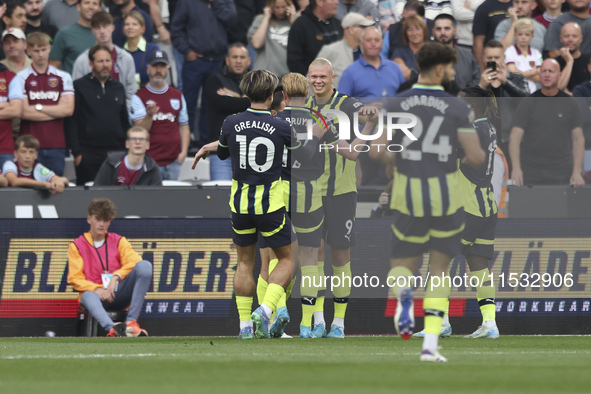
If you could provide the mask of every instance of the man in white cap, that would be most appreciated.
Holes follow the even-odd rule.
[[[8,69],[16,74],[17,73],[30,66],[32,62],[25,52],[27,47],[25,34],[21,29],[12,27],[4,31],[2,35],[2,43],[6,58],[0,61],[0,63],[5,65]]]
[[[333,71],[335,75],[334,86],[338,86],[340,78],[344,70],[361,56],[361,52],[359,47],[361,34],[366,27],[375,25],[375,21],[367,18],[361,14],[354,12],[350,12],[342,20],[341,25],[343,32],[343,39],[331,44],[323,46],[317,57],[329,59],[333,66]]]

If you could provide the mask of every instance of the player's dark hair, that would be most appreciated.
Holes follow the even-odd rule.
[[[447,46],[437,42],[428,42],[416,53],[416,59],[418,67],[421,73],[425,73],[430,71],[438,65],[444,65],[457,62],[456,50],[452,47]]]
[[[105,198],[101,199],[99,198],[92,199],[88,207],[88,216],[95,216],[99,219],[108,220],[113,220],[116,215],[116,207],[111,200]]]
[[[425,9],[423,3],[417,0],[410,0],[404,5],[403,10],[411,11],[415,11],[419,16],[424,17],[425,15]]]
[[[463,88],[458,94],[458,96],[463,98],[467,102],[468,102],[474,111],[476,118],[485,117],[489,119],[498,118],[499,115],[498,108],[495,96],[493,92],[482,88],[479,86]]]
[[[253,70],[244,75],[240,83],[240,90],[250,99],[251,103],[263,103],[267,101],[270,96],[272,96],[279,82],[278,76],[267,70]]]
[[[273,100],[270,106],[270,110],[277,112],[281,112],[281,105],[284,100],[283,92],[282,88],[281,90],[275,92],[273,96]]]
[[[231,44],[228,49],[227,55],[229,58],[230,54],[230,51],[235,48],[243,48],[246,50],[248,50],[246,46],[241,42],[236,42],[232,44]]]
[[[498,41],[494,40],[490,40],[484,47],[485,48],[499,48],[504,50],[504,48],[503,44]]]
[[[88,55],[90,61],[93,62],[94,62],[94,57],[97,52],[103,50],[111,54],[111,51],[106,45],[102,44],[97,44],[90,48]]]
[[[91,19],[91,26],[92,28],[96,28],[101,27],[107,25],[112,25],[113,23],[113,17],[108,13],[103,11],[99,11],[94,14]]]
[[[434,22],[438,21],[439,20],[447,20],[451,21],[454,27],[457,25],[457,21],[456,20],[452,15],[443,13],[438,15],[434,18]]]
[[[22,135],[18,137],[15,141],[15,150],[17,150],[22,146],[28,149],[32,149],[39,150],[40,144],[39,140],[35,137],[27,134],[28,135]]]
[[[3,16],[4,16],[10,19],[11,18],[12,18],[14,11],[19,7],[25,9],[24,5],[18,2],[7,2],[6,5],[7,7],[5,12]]]

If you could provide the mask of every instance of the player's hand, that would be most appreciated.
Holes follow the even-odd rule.
[[[568,47],[562,47],[560,50],[560,55],[564,60],[566,63],[574,62],[574,58],[571,53]]]
[[[53,180],[51,182],[53,186],[52,194],[59,194],[63,192],[65,187],[63,183],[58,180],[51,179]],[[53,178],[57,178],[59,177],[55,177]]]
[[[377,124],[378,122],[380,113],[378,108],[371,106],[365,106],[360,109],[359,114],[367,117],[366,122],[368,123]]]
[[[585,185],[585,181],[583,177],[582,177],[580,173],[573,173],[570,179],[570,185],[575,188],[580,188],[584,186]]]
[[[514,7],[509,7],[508,10],[509,17],[511,18],[512,23],[514,23],[518,20],[517,9]]]
[[[176,160],[178,163],[183,164],[188,154],[189,153],[185,152],[181,151],[177,157],[177,160]]]
[[[273,14],[272,15],[272,11],[271,7],[264,7],[263,11],[263,15],[264,19],[270,20]]]
[[[380,208],[387,207],[389,203],[390,197],[389,199],[389,194],[386,192],[382,192],[380,195],[378,202],[380,207]]]
[[[204,159],[208,157],[210,152],[205,150],[203,147],[195,154],[195,155],[193,163],[191,168],[194,170],[199,160]]]
[[[519,187],[523,186],[524,182],[523,181],[523,173],[521,169],[516,169],[514,168],[512,172],[512,174],[511,178],[515,186],[519,186]]]
[[[160,109],[158,105],[157,104],[152,102],[147,105],[146,108],[147,115],[151,117],[158,113]]]
[[[487,68],[481,74],[479,85],[481,88],[485,89],[492,83],[493,77],[493,72],[495,77],[496,77],[496,72],[491,69],[492,68]]]
[[[157,31],[159,38],[159,40],[163,43],[167,45],[171,45],[171,35],[168,29],[163,25],[157,30]]]
[[[102,302],[113,302],[115,299],[114,292],[109,292],[108,289],[103,289],[101,286],[94,291],[100,298]]]
[[[80,165],[82,159],[82,155],[78,155],[77,157],[76,155],[74,162],[76,167]]]
[[[195,60],[198,58],[204,57],[203,56],[203,55],[191,50],[186,56],[185,59],[190,62]]]
[[[296,11],[295,5],[291,4],[293,5],[288,6],[287,10],[286,11],[286,15],[289,19],[290,23],[294,23],[298,16],[297,13],[297,9]]]
[[[314,123],[312,127],[312,130],[313,136],[317,137],[320,140],[328,130],[324,127],[322,127],[316,123]],[[330,125],[327,126],[330,127]]]

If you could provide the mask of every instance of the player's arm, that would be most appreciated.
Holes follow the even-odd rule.
[[[337,152],[347,159],[355,161],[360,153],[355,148],[361,144],[365,144],[365,140],[357,136],[350,144],[346,141],[340,140],[337,145]],[[362,116],[366,118],[366,122],[361,134],[364,135],[369,135],[378,123],[379,109],[375,107],[365,106],[360,109],[359,113],[360,117]]]
[[[219,143],[219,141],[215,141],[210,143],[203,146],[196,154],[192,165],[192,169],[195,169],[196,166],[199,161],[199,160],[207,158],[212,151],[218,151]]]
[[[23,99],[14,99],[4,103],[0,103],[0,119],[3,120],[17,118],[21,118],[23,110]]]
[[[183,125],[179,126],[179,130],[181,143],[181,150],[177,158],[177,162],[182,164],[187,156],[190,143],[190,129],[188,125]]]
[[[65,188],[69,185],[69,180],[65,177],[61,177],[56,175],[51,178],[50,182],[53,186],[51,190],[52,194],[59,194],[63,192]]]
[[[118,246],[118,250],[120,257],[121,268],[112,274],[119,276],[121,280],[125,279],[138,262],[142,260],[138,253],[134,250],[129,242],[126,237],[121,237]]]
[[[60,99],[57,105],[44,105],[42,111],[35,111],[47,115],[53,119],[65,118],[73,115],[75,102],[75,98],[73,92],[62,92]]]
[[[34,105],[30,105],[28,99],[25,94],[23,102],[23,108],[22,119],[25,120],[37,122],[48,121],[56,119],[41,111],[36,110]],[[45,105],[44,108],[45,111]]]
[[[74,290],[81,292],[88,291],[94,291],[103,286],[87,280],[84,271],[84,262],[75,243],[73,242],[69,244],[68,253],[68,273],[67,280],[69,284],[73,286]]]
[[[520,156],[520,147],[524,132],[524,129],[514,126],[511,131],[510,135],[509,146],[509,154],[511,159],[512,167],[511,180],[512,178],[514,186],[523,186],[523,172],[521,167]]]
[[[5,176],[1,173],[0,174],[0,187],[4,187],[8,186],[8,182]]]
[[[483,164],[486,159],[486,154],[481,147],[479,138],[477,134],[473,128],[469,129],[460,128],[458,131],[458,140],[465,153],[465,160],[468,164],[474,168],[478,168]]]
[[[6,173],[5,176],[11,186],[16,187],[42,187],[47,189],[51,189],[53,187],[50,182],[45,182],[27,178],[22,178],[18,177],[15,173],[11,171]]]
[[[371,141],[370,149],[368,153],[371,158],[380,162],[387,165],[394,166],[396,163],[396,157],[394,152],[389,152],[386,147],[388,146],[389,142],[387,137],[387,133],[383,132],[376,139]]]
[[[573,169],[570,181],[571,186],[576,187],[582,187],[586,184],[582,176],[582,170],[583,160],[585,152],[585,143],[583,131],[581,127],[576,127],[571,131],[572,141]]]
[[[484,45],[485,35],[474,35],[473,38],[473,50],[474,56],[479,64],[480,68],[483,72],[485,70],[484,55]]]
[[[570,80],[574,63],[574,59],[567,47],[560,48],[560,54],[566,63],[564,67],[561,71],[561,75],[558,84],[558,89],[565,91]]]

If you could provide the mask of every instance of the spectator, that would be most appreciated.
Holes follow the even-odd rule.
[[[484,48],[487,43],[494,39],[495,31],[498,24],[509,16],[508,9],[512,5],[511,0],[486,0],[480,5],[476,11],[474,18],[472,31],[473,35],[473,49],[474,55],[480,65],[481,70],[485,71],[485,64],[483,61]]]
[[[17,2],[7,2],[6,10],[2,16],[2,20],[4,24],[6,29],[13,27],[19,28],[23,31],[25,31],[27,24],[26,10],[22,4]]]
[[[129,124],[124,85],[111,78],[112,60],[112,51],[101,43],[90,48],[88,56],[91,64],[92,72],[74,82],[76,101],[74,115],[68,121],[67,126],[69,146],[75,159],[76,179],[77,185],[83,185],[87,182],[93,181],[101,165],[107,157],[108,152],[116,150],[123,150],[126,134]]]
[[[295,8],[291,0],[269,0],[263,11],[263,15],[258,15],[255,19],[248,32],[248,38],[251,45],[256,51],[256,55],[253,70],[266,69],[281,77],[289,72],[287,64],[287,47],[289,32],[291,26],[297,18]]]
[[[425,14],[424,16],[429,19],[432,20],[438,15],[442,13],[448,14],[452,13],[451,5],[449,0],[442,0],[428,1],[420,0],[424,5]],[[390,5],[394,5],[394,15],[395,19],[400,20],[404,19],[403,13],[404,11],[404,6],[409,2],[406,0],[398,0],[394,2],[390,2]]]
[[[126,148],[128,149],[127,153],[123,152],[116,152],[110,153],[105,161],[100,168],[94,180],[94,186],[125,185],[151,185],[162,186],[162,181],[157,163],[146,153],[150,146],[150,133],[144,128],[140,126],[133,126],[127,131]]]
[[[456,21],[453,16],[446,14],[439,14],[434,21],[434,26],[432,32],[435,40],[445,45],[450,46],[455,48],[458,60],[454,67],[456,74],[454,80],[455,87],[454,93],[460,92],[459,90],[477,85],[480,79],[480,68],[470,49],[456,45],[454,45],[454,38],[457,32]]]
[[[234,4],[237,12],[237,23],[227,29],[228,35],[228,42],[232,43],[236,42],[240,42],[245,45],[249,45],[248,32],[256,16],[263,14],[263,10],[266,6],[268,0],[234,0]],[[299,13],[296,10],[295,14],[299,18]]]
[[[402,19],[398,22],[390,26],[390,28],[387,33],[388,39],[384,34],[384,42],[382,48],[382,57],[393,59],[393,53],[395,49],[405,46],[403,39],[404,35],[403,24],[405,20],[412,16],[417,15],[422,18],[427,25],[428,31],[431,31],[433,27],[433,21],[425,18],[425,9],[422,3],[417,0],[409,0],[404,6],[402,14]]]
[[[562,6],[566,0],[542,0],[545,7],[545,11],[533,19],[540,23],[548,30],[550,24],[559,16],[562,14]]]
[[[80,17],[80,12],[77,6],[80,0],[50,0],[45,3],[42,18],[42,23],[55,26],[58,30],[58,31],[74,24]]]
[[[231,0],[217,0],[210,3],[204,1],[178,0],[172,22],[171,29],[173,45],[185,58],[182,70],[183,89],[187,103],[190,130],[194,137],[199,137],[199,145],[205,144],[209,139],[208,119],[206,99],[202,88],[208,77],[218,69],[228,50],[227,31],[237,20],[236,8]],[[200,91],[201,93],[201,106],[198,133],[195,133],[195,114]],[[215,133],[216,137],[219,132],[219,128]],[[203,37],[210,37],[205,41]]]
[[[544,49],[544,40],[546,32],[546,28],[540,23],[532,19],[532,11],[536,8],[536,4],[535,0],[513,0],[512,5],[508,10],[509,18],[502,20],[497,26],[495,30],[495,39],[503,44],[504,48],[506,49],[514,45],[517,40],[515,28],[516,23],[522,19],[527,19],[532,21],[534,28],[533,36],[529,46],[535,49],[541,54]]]
[[[239,86],[243,76],[248,70],[250,64],[250,60],[247,49],[243,44],[238,43],[230,46],[224,65],[214,74],[208,78],[205,84],[205,93],[207,102],[211,117],[209,135],[210,140],[204,142],[208,143],[217,140],[222,125],[226,117],[232,114],[244,111],[250,107],[250,100],[244,95]],[[232,179],[232,171],[231,160],[221,160],[213,152],[210,156],[210,180],[228,180]]]
[[[581,28],[583,39],[581,46],[581,52],[586,54],[591,53],[591,19],[589,19],[589,8],[591,0],[567,0],[570,7],[569,11],[564,13],[556,18],[549,26],[545,40],[545,49],[550,57],[554,58],[561,55],[561,51],[562,43],[560,39],[562,28],[567,22],[576,22]]]
[[[494,40],[487,43],[484,49],[483,59],[482,63],[487,64],[494,62],[495,68],[487,67],[481,75],[480,81],[478,85],[482,88],[490,90],[494,93],[496,98],[505,97],[524,97],[529,96],[528,86],[527,81],[523,75],[509,72],[506,68],[505,63],[505,58],[503,46],[500,42]]]
[[[2,173],[0,169],[0,188],[8,186],[8,182],[7,180]]]
[[[18,28],[11,28],[4,31],[2,35],[2,40],[4,52],[6,54],[6,58],[0,61],[0,63],[4,64],[8,69],[14,73],[17,73],[30,66],[32,62],[30,58],[26,54],[27,45],[26,42],[26,36],[22,30]]]
[[[576,97],[580,108],[584,126],[583,130],[585,142],[585,153],[583,167],[583,171],[587,174],[591,169],[591,81],[587,81],[573,88],[573,96]],[[590,63],[587,67],[591,67]]]
[[[30,135],[24,135],[17,138],[14,145],[14,161],[5,161],[3,165],[2,171],[11,187],[27,187],[34,188],[38,187],[45,188],[53,194],[57,194],[62,193],[65,187],[70,183],[66,178],[58,176],[51,170],[36,161],[38,155],[39,141],[34,137]]]
[[[93,15],[100,10],[100,4],[99,0],[79,0],[77,7],[80,13],[80,17],[77,22],[59,31],[55,38],[50,55],[50,64],[56,68],[59,68],[71,74],[74,63],[81,53],[95,44],[96,39],[91,29],[91,20]]]
[[[160,49],[156,44],[147,42],[142,36],[145,30],[145,21],[140,13],[134,10],[133,10],[124,17],[124,23],[123,30],[127,38],[124,48],[130,53],[134,60],[135,66],[135,79],[139,90],[143,86],[149,81],[149,77],[147,73],[147,61],[153,51]]]
[[[126,41],[126,37],[123,31],[123,17],[133,10],[139,12],[143,16],[145,23],[145,29],[143,36],[147,42],[152,42],[154,34],[154,25],[150,16],[150,15],[141,9],[136,5],[134,0],[112,0],[114,6],[118,9],[113,13],[115,17],[114,22],[113,43],[119,47],[123,47]]]
[[[361,33],[367,27],[375,25],[375,23],[368,19],[357,13],[351,12],[345,16],[341,24],[344,34],[343,39],[328,45],[323,46],[318,55],[319,58],[324,58],[328,60],[332,63],[335,76],[334,86],[339,86],[339,82],[344,70],[348,67],[355,61],[359,59],[361,55],[361,51],[359,47]]]
[[[512,73],[522,74],[528,81],[528,92],[533,93],[536,89],[536,83],[539,82],[539,68],[542,62],[542,55],[538,50],[530,46],[530,44],[535,36],[533,23],[530,18],[524,18],[519,20],[513,25],[515,32],[516,44],[507,48],[505,52],[505,62],[508,70]]]
[[[287,60],[290,71],[299,73],[303,75],[307,74],[309,64],[314,60],[322,47],[342,39],[343,33],[339,20],[335,17],[338,4],[338,0],[311,0],[309,5],[302,13],[301,17],[294,22],[290,31],[288,41],[288,51]]]
[[[27,22],[25,32],[27,36],[33,32],[37,31],[45,33],[49,35],[53,39],[57,33],[58,29],[53,25],[45,23],[41,20],[43,11],[43,0],[25,0],[23,3],[26,13]]]
[[[380,20],[380,15],[375,1],[371,0],[339,0],[339,3],[337,7],[336,18],[342,21],[346,15],[351,12],[355,12],[360,14],[376,23]]]
[[[108,332],[107,337],[127,337],[148,336],[146,330],[142,329],[137,322],[152,278],[152,266],[150,262],[142,260],[125,237],[107,231],[116,214],[116,206],[109,199],[94,199],[89,203],[87,220],[91,229],[73,241],[68,247],[68,282],[80,295],[80,302],[88,312]],[[129,306],[126,323],[114,323],[105,310],[123,310]]]
[[[473,26],[473,22],[477,8],[481,5],[484,0],[451,0],[452,14],[457,22],[457,44],[460,46],[472,48],[473,44],[473,36],[472,32]]]
[[[578,85],[589,80],[590,76],[588,68],[589,61],[591,58],[591,54],[588,53],[582,54],[580,48],[583,38],[580,26],[574,22],[569,22],[563,25],[561,32],[561,41],[563,45],[560,51],[560,56],[555,57],[561,68],[561,75],[558,86],[558,89],[562,90],[571,95],[572,90]]]
[[[113,18],[108,12],[99,11],[92,16],[91,23],[91,29],[93,34],[96,38],[96,44],[100,44],[108,47],[111,51],[113,64],[111,72],[111,76],[114,80],[122,83],[126,92],[128,106],[133,96],[137,90],[137,86],[135,78],[135,65],[132,56],[122,48],[114,44],[112,40],[112,34],[114,30]],[[88,60],[88,49],[79,55],[74,64],[72,76],[74,80],[78,79],[91,72],[91,66]]]
[[[5,88],[0,90],[0,100],[3,104],[0,108],[0,170],[5,161],[14,159],[14,148],[13,127],[13,119],[20,118],[22,113],[23,99],[23,90],[21,81],[14,73],[2,64],[0,67],[0,80],[4,80]]]
[[[137,125],[141,125],[150,131],[150,144],[148,153],[157,163],[160,168],[161,178],[167,180],[178,180],[181,167],[187,157],[190,140],[190,135],[186,103],[182,93],[166,83],[166,78],[170,68],[168,56],[165,52],[158,50],[151,53],[148,64],[149,83],[139,91],[132,101],[132,111],[131,120]]]
[[[17,74],[24,86],[23,114],[20,129],[20,135],[30,134],[36,137],[40,142],[39,157],[39,162],[52,169],[58,175],[63,176],[65,167],[65,158],[67,154],[64,127],[64,118],[71,116],[74,110],[74,91],[71,77],[68,73],[58,70],[49,64],[48,56],[51,50],[50,38],[46,33],[35,32],[27,37],[27,50],[32,60],[32,65]]]
[[[413,71],[417,76],[419,72],[415,56],[418,51],[429,39],[429,34],[426,23],[419,16],[415,15],[407,18],[403,23],[403,40],[404,46],[396,48],[393,53],[393,59],[400,67],[406,80],[410,79]]]
[[[522,100],[514,116],[514,120],[510,138],[509,149],[512,165],[512,172],[511,177],[515,186],[553,184],[570,185],[576,187],[583,187],[585,182],[582,177],[582,167],[585,141],[583,136],[581,115],[577,103],[564,92],[558,89],[558,85],[560,77],[560,67],[557,61],[553,59],[546,59],[543,63],[540,73],[541,89],[533,93],[532,97],[553,99],[536,99]]]
[[[380,53],[382,46],[382,37],[380,31],[375,27],[367,27],[361,34],[361,38],[360,45],[363,55],[344,71],[338,87],[339,93],[354,97],[393,97],[396,93],[400,85],[406,81],[400,68],[395,62],[381,57]]]

